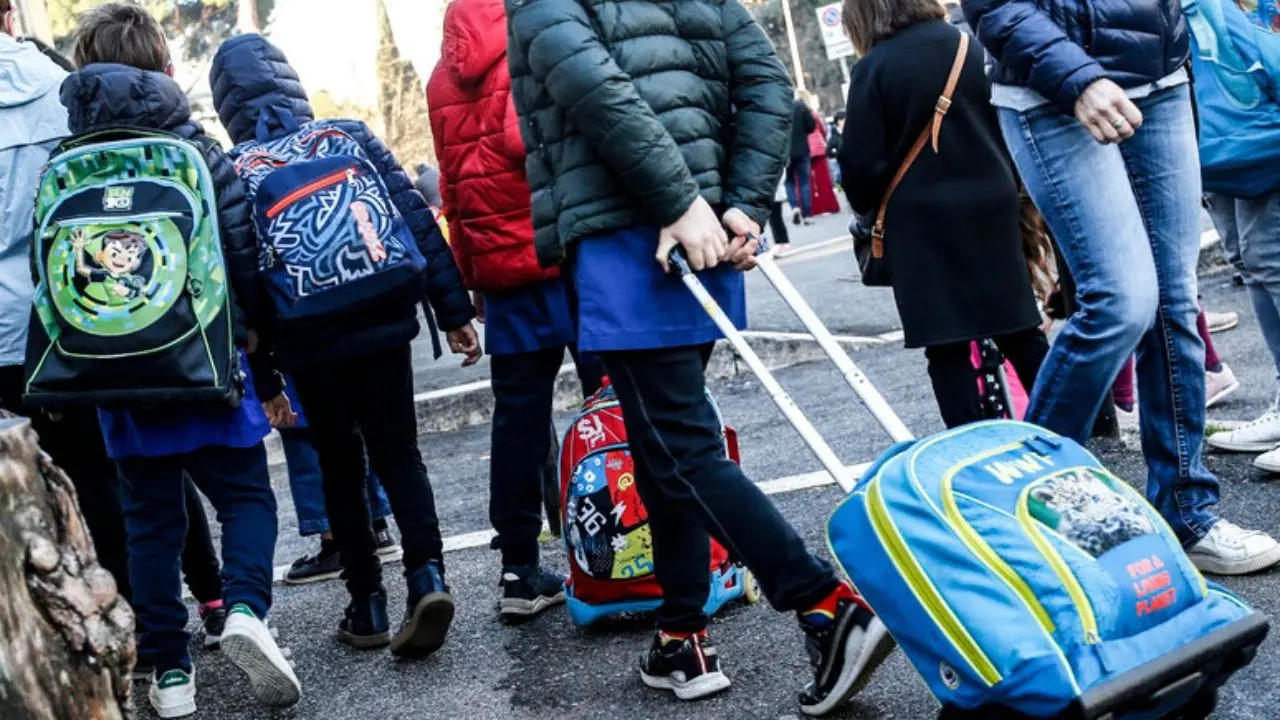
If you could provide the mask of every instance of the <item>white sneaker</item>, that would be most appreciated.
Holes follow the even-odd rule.
[[[189,674],[179,669],[171,669],[159,677],[152,676],[148,697],[149,702],[156,714],[163,719],[179,718],[191,715],[196,712],[194,671]]]
[[[1206,371],[1206,408],[1210,408],[1224,400],[1239,388],[1240,384],[1233,372],[1226,363],[1222,363],[1220,371],[1216,372]]]
[[[247,675],[253,696],[262,704],[274,707],[284,707],[296,704],[301,699],[301,685],[285,655],[277,645],[271,631],[248,607],[238,603],[230,610],[221,641],[222,651],[228,659]]]
[[[1205,311],[1205,317],[1207,326],[1210,333],[1214,334],[1231,330],[1239,325],[1239,315],[1235,312],[1219,312]]]
[[[1266,472],[1274,474],[1280,474],[1280,448],[1277,448],[1258,456],[1253,463],[1255,467]]]
[[[1244,453],[1269,451],[1280,445],[1280,412],[1274,407],[1255,420],[1231,431],[1207,435],[1205,442],[1212,448],[1223,451]]]
[[[1201,540],[1187,550],[1187,555],[1194,565],[1203,572],[1218,575],[1241,575],[1254,573],[1280,563],[1280,544],[1264,532],[1246,530],[1224,520],[1218,520]]]

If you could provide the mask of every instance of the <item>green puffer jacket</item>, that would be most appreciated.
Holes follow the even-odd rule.
[[[529,155],[527,163],[538,257],[545,267],[563,262],[566,245],[588,235],[642,225],[666,226],[679,218],[700,194],[719,212],[735,206],[764,226],[783,169],[789,141],[792,95],[789,78],[767,37],[738,0],[674,0],[651,2],[604,0],[507,0],[512,91]]]

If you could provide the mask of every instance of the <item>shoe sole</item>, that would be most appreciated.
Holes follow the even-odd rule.
[[[1239,326],[1241,320],[1237,319],[1230,322],[1221,324],[1216,326],[1208,326],[1208,330],[1210,334],[1217,334],[1231,330]]]
[[[391,641],[391,653],[401,658],[424,657],[435,652],[443,645],[451,624],[455,611],[454,601],[449,593],[436,592],[428,594],[418,602],[407,621],[405,627]]]
[[[514,599],[503,598],[499,602],[499,613],[503,620],[509,622],[517,622],[531,618],[555,606],[565,603],[565,594],[561,592],[553,596],[540,596],[534,600]]]
[[[371,650],[383,648],[390,644],[392,640],[392,635],[389,631],[375,635],[357,635],[338,628],[335,634],[336,639],[342,643],[359,650]]]
[[[1212,408],[1223,401],[1240,387],[1240,383],[1238,380],[1217,393],[1206,401],[1206,408]]]
[[[330,572],[322,573],[299,578],[293,578],[286,576],[283,580],[284,584],[293,586],[297,586],[338,579],[341,577],[342,570],[338,570]]]
[[[400,545],[396,545],[385,548],[379,548],[376,552],[382,564],[394,563],[403,559],[403,550]]]
[[[163,720],[170,720],[189,716],[197,713],[197,707],[194,698],[190,700],[164,707],[160,706],[153,700],[149,693],[148,701],[156,715]]]
[[[1224,452],[1241,453],[1264,453],[1276,448],[1278,444],[1275,441],[1264,443],[1259,442],[1249,443],[1242,442],[1238,443],[1224,439],[1218,440],[1216,435],[1210,435],[1205,440],[1206,444],[1216,450]]]
[[[847,703],[868,684],[874,673],[896,648],[896,643],[883,623],[877,617],[868,628],[862,643],[857,648],[846,639],[844,650],[844,665],[841,674],[831,692],[817,704],[800,706],[802,713],[811,717],[819,717],[829,714]]]
[[[1280,545],[1271,550],[1249,559],[1235,562],[1224,562],[1210,556],[1188,553],[1188,557],[1196,568],[1205,573],[1222,576],[1236,576],[1256,573],[1280,563]]]
[[[221,646],[221,636],[214,636],[206,635],[203,639],[203,647],[207,650],[218,650]]]
[[[296,704],[301,698],[301,684],[263,625],[248,627],[245,632],[225,632],[222,641],[222,653],[247,676],[254,696],[260,703],[272,707],[286,707]],[[265,633],[267,638],[259,637]]]
[[[668,676],[652,676],[641,670],[641,678],[645,685],[653,689],[670,691],[679,699],[683,701],[691,701],[701,699],[722,692],[731,686],[731,682],[728,677],[721,672],[708,673],[698,676],[691,681],[685,682],[676,681]]]
[[[1280,474],[1280,465],[1268,463],[1262,461],[1265,454],[1255,458],[1253,463],[1254,467],[1265,472],[1276,474]]]

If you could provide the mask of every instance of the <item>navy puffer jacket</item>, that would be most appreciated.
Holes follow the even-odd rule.
[[[214,58],[210,79],[215,107],[234,142],[265,141],[288,135],[291,120],[299,124],[313,120],[313,112],[305,92],[283,53],[259,34],[239,35],[223,44]],[[428,303],[440,328],[448,332],[467,325],[475,314],[454,259],[425,201],[388,147],[362,121],[338,121],[337,126],[358,142],[381,175],[395,204],[406,220],[426,261],[424,309]],[[291,370],[320,361],[333,361],[376,352],[410,342],[420,331],[415,307],[400,305],[373,310],[364,308],[345,316],[323,318],[323,322],[272,339],[283,366]]]
[[[176,82],[165,74],[122,65],[104,63],[89,65],[66,78],[61,88],[61,100],[68,112],[68,128],[74,136],[116,125],[166,131],[188,140],[201,149],[213,181],[218,211],[219,231],[236,311],[235,327],[238,344],[243,348],[247,343],[246,326],[257,330],[265,326],[266,299],[257,271],[258,259],[257,239],[243,185],[232,164],[216,141],[206,135],[202,127],[192,119],[188,99]],[[256,392],[264,400],[277,396],[282,388],[264,352],[250,356]]]
[[[1127,89],[1156,81],[1182,68],[1189,59],[1189,38],[1178,0],[961,0],[964,13],[978,37],[997,62],[992,78],[995,83],[1029,87],[1048,99],[1066,114],[1073,115],[1076,102],[1085,89],[1098,79],[1107,78]]]

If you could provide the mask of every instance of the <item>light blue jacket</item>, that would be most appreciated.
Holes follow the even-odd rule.
[[[33,288],[29,263],[29,252],[32,230],[35,190],[39,174],[52,149],[67,135],[67,112],[59,100],[59,89],[66,73],[31,44],[19,42],[0,32],[0,366],[21,365],[24,359]]]

